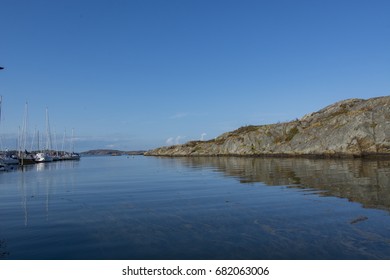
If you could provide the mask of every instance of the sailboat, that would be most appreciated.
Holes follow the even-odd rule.
[[[52,162],[53,160],[53,159],[48,153],[40,152],[35,155],[35,162]]]
[[[51,137],[49,121],[48,113],[48,109],[46,107],[46,151],[44,152],[42,151],[36,154],[35,157],[35,161],[38,162],[51,162],[53,161],[53,157],[49,154],[49,152],[51,149]],[[39,135],[38,137],[38,144],[39,142]]]
[[[72,151],[70,156],[71,158],[71,160],[78,160],[80,159],[80,155],[79,154],[74,152],[74,129],[72,129],[72,134],[71,145],[71,149]]]
[[[22,129],[19,133],[19,154],[18,156],[20,165],[24,166],[22,165],[34,164],[35,162],[34,154],[31,153],[27,151],[26,147],[27,139],[27,135],[28,121],[27,123],[28,115],[28,104],[26,101],[25,108],[25,112],[24,116]]]
[[[8,153],[8,151],[5,151],[7,152],[1,154],[0,157],[0,170],[7,170],[7,166],[11,165],[15,165],[19,164],[19,160],[15,156]],[[0,123],[1,125],[2,100],[2,96],[0,96]]]
[[[74,129],[72,129],[72,136],[70,140],[70,153],[69,151],[65,151],[65,141],[67,137],[66,136],[66,129],[65,129],[63,137],[62,147],[62,151],[60,157],[61,160],[78,160],[80,159],[80,155],[79,154],[74,152]]]

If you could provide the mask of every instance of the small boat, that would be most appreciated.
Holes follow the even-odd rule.
[[[52,158],[49,154],[41,152],[39,153],[37,153],[34,158],[35,160],[35,162],[52,162],[53,160],[53,156]]]
[[[70,155],[72,161],[73,160],[80,160],[80,155],[78,153],[74,153],[74,152]]]
[[[0,162],[1,164],[10,165],[18,165],[19,163],[19,161],[17,157],[13,155],[9,155],[5,154],[0,157]]]
[[[61,159],[59,155],[57,154],[51,156],[54,162],[55,161],[59,161]]]
[[[24,153],[19,156],[19,164],[23,166],[24,165],[35,164],[35,158],[33,154],[26,151]]]

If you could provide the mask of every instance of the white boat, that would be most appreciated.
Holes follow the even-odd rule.
[[[80,160],[80,155],[78,153],[74,153],[74,151],[71,155],[71,159],[74,160]]]
[[[53,160],[53,159],[49,154],[41,152],[42,153],[37,153],[35,156],[35,162],[52,162]]]

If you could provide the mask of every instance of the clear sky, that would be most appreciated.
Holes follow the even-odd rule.
[[[100,148],[131,150],[146,149],[203,138],[207,140],[244,125],[258,125],[293,120],[337,101],[349,98],[368,98],[390,94],[390,1],[386,0],[306,0],[99,0],[0,0],[0,63],[5,69],[0,71],[0,93],[3,97],[0,133],[3,144],[9,148],[16,148],[17,135],[23,120],[26,101],[28,104],[28,125],[31,135],[36,130],[45,131],[45,109],[48,108],[51,129],[61,142],[65,129],[68,137],[74,127],[76,151]]]

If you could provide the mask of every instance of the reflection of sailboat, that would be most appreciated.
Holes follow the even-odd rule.
[[[37,208],[37,204],[32,200],[39,197],[46,197],[45,202],[45,206],[44,208],[45,212],[46,220],[48,220],[49,214],[49,199],[51,183],[50,182],[50,177],[45,177],[45,181],[37,180],[27,172],[20,172],[18,183],[18,187],[20,195],[20,203],[24,218],[23,223],[25,227],[30,226],[33,221],[35,217],[33,216],[37,209],[38,209],[40,209],[40,204]],[[36,168],[44,168],[49,165],[41,164],[37,164],[33,166],[25,166],[31,172]],[[43,187],[41,184],[44,183]]]
[[[19,184],[19,190],[21,197],[21,207],[23,211],[24,217],[24,226],[27,228],[33,219],[32,218],[30,222],[30,217],[31,213],[34,213],[34,208],[34,204],[29,207],[29,198],[36,196],[40,196],[41,194],[39,190],[43,189],[40,185],[41,182],[38,181],[36,182],[30,178],[26,178],[26,172],[21,172],[20,180],[18,186]],[[46,220],[48,220],[49,214],[49,200],[50,184],[46,179],[45,181],[46,197],[45,204]],[[46,166],[38,164],[35,166]],[[30,196],[32,192],[35,196]]]
[[[23,209],[24,215],[24,225],[27,226],[28,224],[28,215],[27,198],[27,194],[25,180],[25,175],[26,174],[22,173],[20,178],[21,178],[20,186],[21,200],[21,204]]]
[[[18,174],[17,187],[20,198],[20,222],[24,224],[25,227],[34,226],[35,222],[43,217],[48,221],[50,217],[50,211],[52,195],[60,193],[64,195],[72,192],[75,185],[76,187],[74,173],[72,172],[58,172],[54,175],[50,171],[58,169],[66,169],[71,166],[73,167],[78,165],[79,161],[60,161],[50,164],[38,164],[27,166],[25,166],[24,170],[29,172],[19,172]]]

